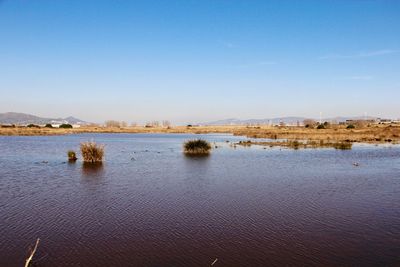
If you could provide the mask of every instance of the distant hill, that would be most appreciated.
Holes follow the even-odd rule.
[[[14,124],[18,125],[35,124],[59,123],[79,124],[83,125],[88,124],[90,123],[85,121],[69,116],[71,117],[63,118],[44,118],[29,114],[12,112],[8,112],[6,113],[0,113],[0,124]]]
[[[276,118],[254,119],[248,119],[242,120],[233,118],[227,119],[208,122],[203,123],[199,123],[199,125],[251,125],[262,124],[266,125],[270,124],[274,125],[278,124],[282,122],[287,125],[295,125],[299,122],[301,125],[305,119],[311,119],[304,117],[279,117],[281,118]],[[343,122],[347,120],[361,120],[366,119],[370,120],[377,119],[376,117],[367,117],[360,116],[356,117],[341,117],[327,118],[323,118],[322,121],[335,122]],[[319,121],[319,119],[311,118],[316,121]]]

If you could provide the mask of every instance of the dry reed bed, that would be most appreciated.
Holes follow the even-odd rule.
[[[90,142],[85,142],[80,144],[80,148],[83,159],[84,162],[89,163],[100,163],[103,161],[104,151],[104,145],[99,145],[97,144],[93,141],[88,141]]]
[[[371,127],[360,129],[309,129],[297,127],[291,128],[282,128],[258,129],[252,128],[238,130],[234,131],[234,135],[246,136],[252,138],[286,139],[289,140],[309,140],[318,141],[322,140],[335,142],[339,141],[358,142],[372,143],[389,142],[396,142],[400,141],[400,127],[394,126],[389,126],[385,127]]]
[[[400,142],[400,126],[374,126],[357,129],[345,129],[345,127],[340,127],[325,129],[313,129],[301,127],[271,127],[265,126],[257,127],[235,126],[199,126],[193,127],[179,126],[167,128],[163,127],[156,127],[152,128],[140,127],[109,128],[103,127],[84,127],[71,129],[33,128],[18,127],[14,128],[0,128],[0,135],[59,135],[83,133],[191,133],[196,134],[219,133],[231,133],[235,135],[256,138],[285,139],[289,140],[340,141],[362,142],[371,143],[396,142]]]

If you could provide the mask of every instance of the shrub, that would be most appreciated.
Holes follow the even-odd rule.
[[[35,124],[28,124],[27,127],[32,128],[40,128],[40,126]]]
[[[17,127],[13,124],[9,125],[0,125],[1,128],[15,128]]]
[[[104,151],[104,145],[99,145],[92,141],[87,142],[81,143],[80,148],[83,159],[84,162],[97,163],[101,162],[103,161]]]
[[[69,128],[73,128],[74,127],[70,124],[62,124],[58,127],[60,128],[69,129]]]
[[[68,160],[71,161],[75,161],[77,160],[76,153],[74,151],[70,150],[67,152],[68,158]]]
[[[210,153],[211,147],[210,143],[206,141],[201,139],[196,139],[198,140],[190,140],[185,142],[184,145],[184,153],[190,155],[207,155]]]
[[[306,128],[314,128],[317,124],[318,123],[314,120],[310,119],[306,119],[303,121],[303,125],[304,124]]]
[[[325,129],[325,125],[323,124],[319,124],[317,127],[317,129]]]
[[[356,127],[352,124],[349,125],[345,128],[349,129],[353,129]]]
[[[48,128],[53,128],[52,124],[46,124],[45,127]]]

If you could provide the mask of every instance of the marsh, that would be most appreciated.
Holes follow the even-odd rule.
[[[400,264],[400,145],[382,146],[355,144],[351,150],[338,150],[330,148],[300,150],[273,148],[230,146],[234,143],[251,140],[244,137],[220,134],[195,135],[217,146],[208,157],[197,158],[185,157],[182,152],[182,143],[195,137],[190,134],[78,134],[61,136],[0,136],[0,236],[0,266],[22,266],[30,245],[39,237],[41,242],[35,257],[38,266],[209,266],[218,257],[217,266],[384,266]],[[73,165],[66,162],[65,152],[71,149],[79,152],[79,143],[92,139],[106,146],[103,165],[87,168],[79,158]]]

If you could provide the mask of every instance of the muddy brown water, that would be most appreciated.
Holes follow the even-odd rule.
[[[34,258],[35,266],[149,266],[209,266],[217,258],[216,266],[400,266],[400,146],[387,146],[355,145],[352,150],[319,149],[299,150],[253,147],[231,147],[225,140],[238,141],[246,138],[226,135],[139,134],[83,134],[79,135],[28,137],[0,137],[0,267],[23,266],[28,251],[38,237],[42,240]],[[100,166],[86,166],[79,160],[74,164],[66,163],[66,150],[78,148],[79,142],[92,139],[106,145],[106,161]],[[187,158],[182,153],[182,141],[201,136],[218,146],[209,157]]]

